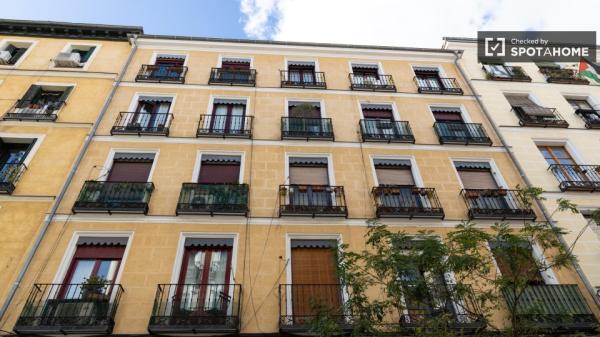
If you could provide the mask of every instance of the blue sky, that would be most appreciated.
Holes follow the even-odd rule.
[[[241,38],[247,37],[243,29],[240,11],[240,0],[128,0],[19,0],[11,1],[5,0],[1,6],[0,17],[10,19],[23,19],[114,24],[143,26],[145,33],[150,34],[203,36],[218,37]]]

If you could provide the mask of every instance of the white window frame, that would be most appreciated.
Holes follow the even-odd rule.
[[[0,51],[4,51],[8,44],[13,43],[26,43],[30,44],[26,51],[25,52],[14,65],[0,65],[0,69],[4,68],[8,68],[9,69],[18,67],[28,56],[34,47],[37,45],[38,41],[36,40],[31,40],[11,39],[2,39],[4,40],[0,40]]]
[[[250,97],[248,96],[238,96],[216,95],[210,95],[206,114],[208,115],[212,115],[214,108],[214,101],[217,100],[221,99],[226,100],[228,99],[233,100],[244,100],[245,102],[245,117],[252,116],[254,115],[249,112],[251,112],[251,108]]]
[[[162,56],[166,57],[171,56],[181,56],[185,57],[183,66],[187,66],[189,58],[189,53],[174,52],[166,51],[154,51],[152,55],[148,64],[151,65],[155,65],[155,63],[157,58]]]
[[[245,152],[241,151],[222,151],[214,150],[216,151],[202,150],[198,150],[194,166],[192,175],[191,182],[196,183],[198,182],[199,174],[201,170],[202,160],[202,155],[217,155],[240,156],[240,170],[238,180],[238,184],[243,184],[244,180],[245,158]]]
[[[36,140],[32,147],[23,161],[23,164],[28,167],[29,167],[32,160],[36,153],[39,149],[46,136],[47,135],[41,134],[14,133],[0,132],[0,138],[4,140],[5,138],[9,142],[12,140],[18,143],[22,140]]]
[[[457,104],[443,103],[437,104],[428,104],[427,106],[430,113],[430,115],[434,123],[436,122],[435,117],[433,111],[436,108],[459,108],[460,110],[462,120],[463,118],[463,123],[473,123],[471,117],[466,108],[463,104]]]
[[[288,117],[289,115],[289,103],[292,102],[318,103],[319,103],[320,113],[321,118],[326,118],[326,113],[325,102],[324,98],[317,98],[313,99],[305,98],[299,98],[297,99],[293,98],[285,98],[284,117]]]
[[[250,62],[250,67],[252,70],[254,63],[254,57],[252,56],[244,56],[225,54],[219,54],[217,65],[217,68],[221,68],[222,66],[223,59],[231,58],[234,59],[246,60]]]
[[[63,70],[68,71],[76,71],[87,70],[91,64],[101,48],[103,44],[91,43],[75,43],[69,42],[62,48],[61,53],[72,52],[73,47],[95,47],[95,49],[88,59],[81,68],[77,68],[59,67],[56,66],[52,59],[50,63],[49,69]]]
[[[390,105],[392,109],[392,113],[394,118],[394,121],[400,121],[400,115],[396,105],[395,101],[372,101],[360,100],[361,99],[357,100],[358,108],[359,113],[361,118],[359,119],[365,119],[363,112],[362,105],[376,104],[377,105]]]
[[[597,100],[594,96],[586,94],[573,94],[563,93],[562,95],[567,103],[571,107],[570,102],[569,104],[568,100],[584,100],[593,108],[591,109],[600,110],[600,101]],[[573,112],[575,112],[575,109],[573,109]]]
[[[328,178],[329,182],[329,186],[336,186],[333,166],[332,155],[331,153],[304,153],[286,152],[285,155],[284,178],[284,185],[289,185],[290,178],[289,175],[289,164],[290,157],[313,158],[313,157],[320,158],[326,158],[327,160]]]
[[[129,105],[127,112],[135,112],[139,103],[139,99],[144,96],[153,97],[158,97],[171,98],[171,103],[169,109],[167,113],[172,113],[176,102],[177,95],[175,94],[164,93],[152,92],[135,92]]]
[[[371,169],[374,186],[379,186],[374,160],[379,159],[404,160],[410,160],[411,164],[411,174],[415,183],[415,187],[424,188],[425,186],[416,161],[415,157],[410,155],[369,155]]]
[[[577,165],[585,165],[586,162],[573,144],[569,139],[552,139],[534,138],[533,141],[536,147],[536,149],[539,155],[543,160],[546,164],[546,160],[542,154],[540,150],[539,152],[538,146],[561,146],[565,148],[570,156],[574,160]]]
[[[152,178],[157,164],[159,155],[160,153],[160,149],[151,149],[115,148],[111,148],[104,165],[101,167],[98,178],[97,177],[96,181],[106,181],[111,170],[112,166],[114,162],[114,156],[118,153],[131,153],[150,154],[154,154],[154,157],[151,169],[147,178],[147,182],[152,182]]]
[[[494,160],[491,158],[463,158],[453,157],[449,158],[450,162],[460,186],[461,190],[464,189],[464,185],[459,174],[458,170],[455,165],[455,161],[476,162],[481,162],[486,163],[490,165],[490,170],[494,179],[496,183],[500,189],[510,189],[509,185],[506,182]]]

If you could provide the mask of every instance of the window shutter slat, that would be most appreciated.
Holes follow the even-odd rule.
[[[495,180],[490,171],[484,170],[479,171],[463,170],[458,170],[462,182],[465,189],[497,189],[498,186]]]
[[[528,96],[514,95],[506,95],[506,98],[512,106],[538,106],[534,102],[530,100]]]
[[[115,161],[112,166],[108,177],[107,181],[114,182],[147,182],[151,168],[152,168],[152,162],[129,162]]]
[[[307,185],[329,185],[329,181],[328,176],[327,167],[295,167],[293,166],[289,168],[289,176],[290,184]]]
[[[376,172],[379,185],[415,185],[411,170],[409,169],[403,169],[397,168],[393,169],[387,168],[377,168]]]

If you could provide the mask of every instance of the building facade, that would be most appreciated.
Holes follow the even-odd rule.
[[[2,329],[24,334],[212,334],[307,333],[306,317],[311,315],[306,294],[327,296],[327,301],[343,301],[343,288],[336,279],[332,248],[344,243],[354,250],[364,249],[368,219],[377,218],[394,229],[414,233],[427,228],[440,237],[469,218],[486,228],[502,219],[520,227],[524,221],[545,218],[540,210],[521,204],[512,196],[517,186],[525,183],[455,63],[460,54],[453,50],[229,40],[142,35],[130,37],[121,54],[134,51],[122,78],[118,79],[107,106],[73,175],[30,265],[2,319]],[[578,276],[571,271],[548,271],[542,276],[546,285],[571,285],[575,299],[595,322],[593,300]]]
[[[600,141],[599,125],[600,117],[600,84],[575,76],[579,64],[555,63],[483,64],[477,63],[477,45],[474,39],[446,38],[445,47],[464,50],[464,55],[459,62],[481,99],[483,105],[489,112],[492,121],[497,127],[533,186],[541,187],[545,190],[543,204],[557,225],[569,231],[565,238],[569,246],[574,245],[574,253],[578,257],[580,267],[593,287],[600,288],[600,251],[597,247],[600,239],[597,225],[589,216],[600,207],[600,177],[598,145]],[[577,205],[580,213],[556,212],[558,199],[568,199]]]

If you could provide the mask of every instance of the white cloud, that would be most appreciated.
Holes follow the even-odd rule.
[[[475,37],[478,30],[597,30],[599,26],[595,13],[600,13],[600,1],[595,0],[493,0],[309,0],[241,0],[241,10],[246,34],[251,38],[299,41],[427,47],[441,47],[443,36],[452,36]]]

